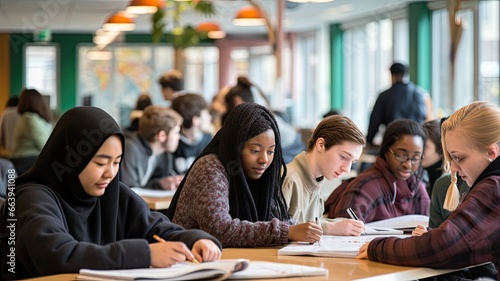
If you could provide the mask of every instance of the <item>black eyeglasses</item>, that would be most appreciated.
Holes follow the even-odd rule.
[[[394,155],[396,160],[402,163],[404,163],[408,161],[409,160],[412,165],[416,165],[421,163],[422,162],[422,158],[421,156],[413,158],[408,157],[410,156],[405,155],[401,155],[396,153],[390,148],[387,149]]]

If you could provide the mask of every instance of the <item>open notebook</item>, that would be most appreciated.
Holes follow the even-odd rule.
[[[409,215],[405,215],[387,219],[372,222],[364,224],[367,229],[382,229],[386,228],[393,229],[410,233],[418,225],[422,225],[427,227],[429,222],[429,217],[424,215],[413,214]]]
[[[166,197],[173,197],[175,193],[175,190],[154,190],[137,187],[132,187],[131,189],[140,196],[153,197],[159,197],[157,198]]]
[[[297,255],[301,256],[305,255],[329,257],[355,258],[358,254],[360,247],[364,244],[378,237],[389,237],[394,236],[402,238],[410,237],[407,235],[375,235],[353,236],[338,236],[322,235],[320,243],[311,244],[304,242],[295,242],[284,247],[278,250],[278,255]]]
[[[215,262],[205,262],[200,264],[196,264],[188,262],[178,264],[169,268],[153,268],[139,269],[117,270],[96,270],[82,269],[76,280],[91,280],[95,281],[114,280],[146,280],[153,281],[184,280],[215,280],[238,279],[280,278],[285,277],[316,276],[328,276],[328,270],[324,268],[305,266],[301,265],[256,261],[242,260],[222,260]]]

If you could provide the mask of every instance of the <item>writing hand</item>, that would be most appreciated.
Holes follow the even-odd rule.
[[[353,236],[357,236],[361,235],[364,231],[365,229],[364,224],[363,222],[359,220],[349,219],[344,219],[346,220],[342,220],[330,222],[327,223],[327,228],[325,232],[328,235]]]
[[[195,258],[191,252],[183,242],[169,242],[167,241],[162,243],[155,243],[149,244],[150,248],[151,256],[151,267],[169,267],[179,262],[182,262],[188,260],[192,260]]]
[[[211,240],[207,239],[200,239],[195,242],[192,248],[192,252],[195,258],[200,262],[213,261],[219,260],[221,256],[221,251],[217,245]]]
[[[159,183],[164,190],[176,190],[178,186],[182,180],[184,176],[182,175],[179,175],[175,176],[168,176],[161,179]]]
[[[316,224],[313,222],[307,222],[301,224],[293,225],[289,226],[288,239],[294,241],[301,241],[305,242],[314,243],[320,240],[323,233],[321,226]]]
[[[367,250],[369,245],[369,241],[368,243],[366,243],[360,247],[358,254],[356,257],[356,259],[368,259]]]

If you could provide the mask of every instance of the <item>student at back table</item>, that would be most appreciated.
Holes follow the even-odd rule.
[[[126,156],[123,160],[121,179],[125,184],[131,187],[139,187],[153,189],[175,190],[182,179],[182,176],[174,175],[172,158],[170,154],[174,152],[178,147],[182,117],[172,109],[160,106],[151,105],[146,108],[139,121],[139,127],[137,132],[130,132],[126,134],[126,142],[125,146]],[[171,175],[168,171],[172,171]]]
[[[397,265],[412,266],[421,266],[437,268],[461,268],[488,262],[493,262],[498,270],[500,266],[500,233],[499,229],[500,221],[500,161],[499,157],[500,129],[500,108],[489,103],[477,101],[463,107],[450,116],[442,125],[442,142],[446,166],[450,167],[451,173],[461,177],[471,187],[469,192],[460,203],[458,190],[456,184],[456,176],[452,177],[452,183],[449,187],[450,191],[446,196],[445,207],[450,210],[454,210],[446,220],[440,224],[438,228],[432,229],[427,232],[421,230],[421,235],[403,239],[394,238],[376,239],[361,247],[358,257]]]
[[[273,114],[267,109],[255,103],[242,103],[231,111],[222,127],[188,171],[175,194],[168,211],[168,216],[174,222],[188,229],[196,228],[204,230],[218,238],[224,247],[249,247],[285,244],[291,241],[299,241],[314,242],[319,240],[322,233],[320,226],[310,222],[295,225],[290,221],[281,189],[283,178],[287,175],[281,148],[281,137]],[[284,168],[283,177],[279,175]]]
[[[321,193],[321,188],[326,179],[332,180],[350,171],[351,167],[360,157],[365,141],[364,135],[354,123],[347,117],[340,115],[333,115],[325,118],[318,124],[307,143],[307,150],[295,157],[291,163],[287,164],[287,173],[283,185],[283,193],[288,206],[288,213],[295,220],[300,223],[314,220],[319,217],[324,234],[329,235],[360,235],[364,229],[364,222],[351,219],[342,219],[335,221],[328,221],[322,218],[324,203]]]
[[[216,261],[221,255],[217,239],[200,230],[185,230],[180,226],[170,223],[167,217],[157,212],[151,212],[147,204],[127,186],[118,181],[117,174],[123,155],[124,138],[118,125],[110,115],[96,107],[78,107],[69,110],[61,117],[34,165],[28,172],[16,179],[15,200],[16,223],[8,221],[6,204],[2,207],[1,233],[15,232],[15,246],[2,236],[1,245],[1,267],[3,279],[9,280],[65,273],[77,273],[81,268],[96,269],[122,269],[160,267],[167,267],[179,262],[195,258],[200,261]],[[154,233],[163,238],[167,243],[155,243]],[[16,257],[13,265],[8,254],[13,252]]]
[[[422,169],[421,164],[426,136],[420,124],[415,121],[407,119],[399,119],[390,123],[384,135],[379,154],[374,165],[360,174],[350,182],[346,181],[333,192],[331,196],[337,202],[330,206],[329,217],[349,217],[346,208],[352,208],[359,218],[365,223],[409,214],[416,214],[429,215],[430,200],[421,177]]]

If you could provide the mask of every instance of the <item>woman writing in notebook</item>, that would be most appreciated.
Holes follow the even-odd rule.
[[[15,189],[6,202],[15,202],[15,223],[7,220],[13,211],[10,204],[4,204],[2,211],[2,233],[11,233],[2,237],[2,278],[8,280],[63,273],[77,273],[81,268],[96,269],[115,269],[167,267],[184,260],[212,261],[219,259],[221,254],[219,241],[201,230],[186,230],[172,223],[162,214],[150,211],[146,203],[128,187],[118,181],[117,173],[123,156],[124,137],[118,125],[111,116],[100,109],[91,107],[77,107],[68,111],[61,117],[34,165],[27,173],[16,179]],[[155,243],[154,235],[158,235],[167,243]]]
[[[346,209],[351,208],[364,223],[405,215],[414,214],[429,215],[430,200],[421,178],[422,170],[421,163],[426,141],[426,136],[420,124],[415,121],[407,119],[398,119],[388,125],[384,134],[380,149],[380,153],[373,166],[363,172],[350,182],[345,182],[334,191],[327,201],[330,218],[343,217],[349,217]]]
[[[500,221],[500,164],[499,153],[500,131],[500,108],[486,102],[474,102],[454,112],[450,118],[443,122],[441,131],[445,165],[449,166],[452,174],[452,181],[445,203],[445,208],[453,211],[449,217],[436,228],[407,239],[390,238],[384,239],[376,239],[367,244],[362,246],[358,258],[367,258],[371,260],[398,265],[413,266],[423,266],[437,268],[461,268],[492,261],[498,269],[500,265],[500,233],[499,229]],[[471,187],[469,193],[459,202],[460,195],[456,186],[457,176],[461,177]]]
[[[189,169],[175,194],[168,211],[168,215],[173,221],[188,229],[197,228],[204,230],[218,238],[224,247],[249,247],[282,244],[287,244],[290,240],[313,242],[318,241],[322,233],[321,227],[312,222],[294,224],[289,219],[281,188],[286,171],[282,154],[280,134],[273,114],[267,109],[255,103],[244,103],[234,108],[229,114],[222,127]],[[282,168],[285,172],[280,176]]]

